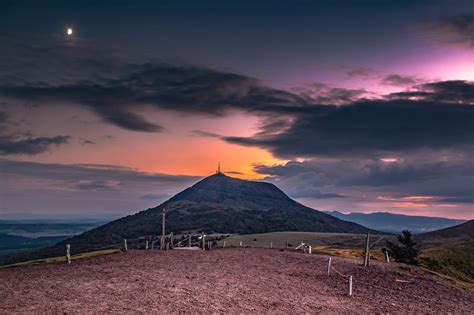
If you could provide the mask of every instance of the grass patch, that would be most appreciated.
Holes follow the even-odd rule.
[[[61,256],[59,257],[54,257],[34,260],[23,262],[2,266],[0,266],[0,269],[5,268],[25,266],[39,265],[41,264],[66,263],[66,256]],[[105,250],[102,250],[84,253],[79,254],[71,256],[71,260],[75,260],[93,257],[102,255],[118,253],[123,251],[120,249],[109,249]]]
[[[463,284],[472,290],[474,290],[474,241],[468,241],[455,244],[448,244],[430,248],[422,251],[420,258],[420,262],[421,266],[439,274],[445,275]]]

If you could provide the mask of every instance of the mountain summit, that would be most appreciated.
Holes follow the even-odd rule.
[[[376,232],[355,223],[344,221],[322,212],[306,207],[293,200],[273,184],[264,182],[243,180],[229,177],[221,173],[216,174],[205,178],[194,185],[186,189],[160,205],[114,221],[64,241],[42,252],[56,249],[62,254],[65,244],[71,244],[76,252],[97,249],[113,244],[120,244],[125,239],[150,238],[161,234],[161,214],[166,208],[166,233],[173,232],[177,234],[189,232],[224,233],[236,233],[245,234],[281,231],[298,231],[321,232],[356,233]]]
[[[246,209],[261,210],[265,208],[274,206],[278,202],[288,202],[292,201],[286,194],[274,185],[269,183],[263,182],[247,181],[229,177],[221,173],[217,173],[204,179],[174,196],[166,203],[171,203],[184,200],[201,203],[213,203],[228,206],[239,209]]]

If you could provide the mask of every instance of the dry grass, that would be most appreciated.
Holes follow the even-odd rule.
[[[54,257],[42,259],[33,260],[24,262],[17,263],[8,265],[0,266],[0,269],[14,267],[27,266],[43,264],[66,263],[66,256],[61,256],[59,257]],[[106,250],[102,250],[84,253],[71,256],[71,260],[83,259],[103,255],[110,254],[122,252],[122,250],[118,249],[108,249]]]

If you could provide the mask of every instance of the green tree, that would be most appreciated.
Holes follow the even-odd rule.
[[[399,244],[395,244],[389,241],[386,242],[387,247],[391,255],[395,260],[397,262],[405,263],[414,265],[418,265],[418,256],[420,251],[419,247],[413,239],[412,234],[409,230],[405,230],[397,237]]]

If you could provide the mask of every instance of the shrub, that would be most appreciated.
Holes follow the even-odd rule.
[[[398,237],[398,242],[401,244],[395,244],[389,241],[386,242],[387,247],[389,252],[396,262],[407,263],[407,264],[418,265],[418,256],[420,251],[419,247],[413,239],[410,231],[404,230]]]

